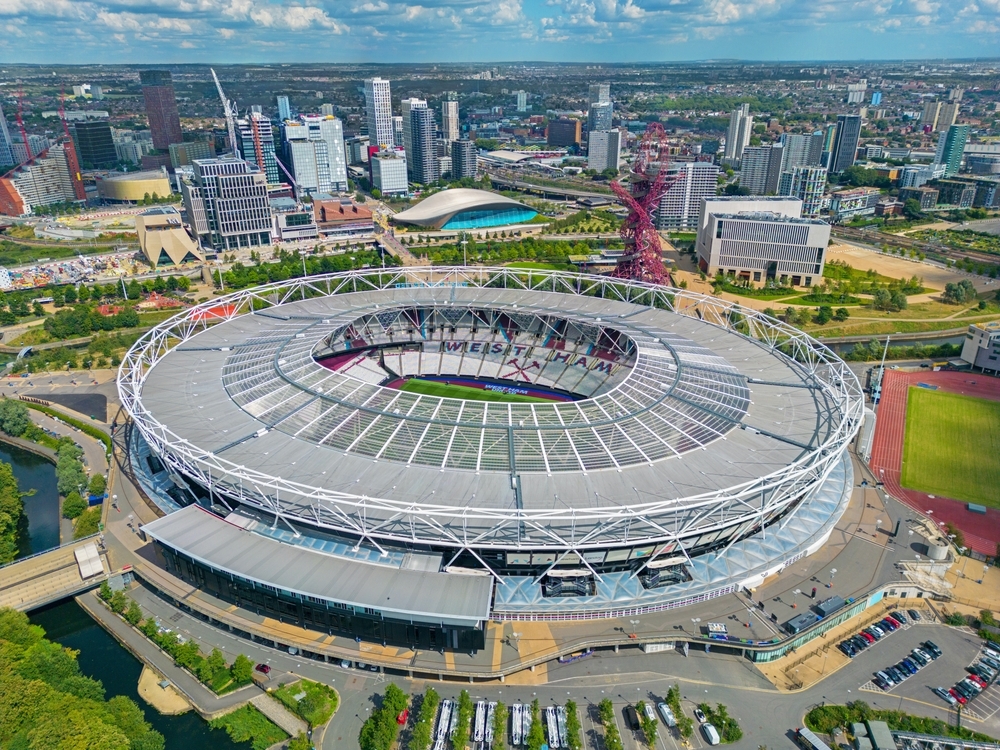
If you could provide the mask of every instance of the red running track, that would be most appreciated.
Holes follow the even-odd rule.
[[[972,549],[986,555],[995,556],[1000,538],[1000,511],[988,507],[986,516],[968,510],[964,502],[930,495],[901,487],[900,480],[904,438],[908,387],[922,383],[936,386],[943,391],[1000,401],[1000,378],[970,373],[948,371],[938,372],[908,372],[886,370],[881,399],[878,409],[870,466],[875,476],[883,482],[888,493],[919,512],[927,514],[940,524],[951,522],[964,533],[967,545]]]

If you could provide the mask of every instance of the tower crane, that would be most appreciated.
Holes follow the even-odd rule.
[[[63,126],[65,136],[64,151],[76,201],[86,200],[86,192],[81,175],[79,162],[74,143],[69,131],[64,109],[65,93],[63,89],[60,97],[59,116]]]
[[[214,69],[210,69],[213,78],[222,103],[225,116],[230,144],[234,156],[238,155],[236,133],[236,119],[238,115],[238,111],[235,102],[227,99],[224,92],[218,77]]]

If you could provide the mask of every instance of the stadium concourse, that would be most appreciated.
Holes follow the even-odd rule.
[[[483,648],[487,621],[608,619],[691,606],[750,587],[823,547],[850,503],[855,473],[846,449],[860,426],[864,400],[855,375],[831,352],[797,329],[727,301],[678,289],[568,272],[481,268],[403,268],[297,279],[243,291],[192,308],[146,333],[126,355],[117,386],[133,422],[130,449],[137,480],[166,515],[143,526],[172,574],[222,600],[319,631],[404,647],[472,651]]]
[[[879,405],[871,456],[869,463],[874,475],[883,482],[888,493],[915,510],[930,514],[939,525],[950,522],[964,533],[967,546],[979,553],[992,557],[996,554],[1000,536],[1000,510],[988,507],[985,514],[970,512],[966,503],[944,497],[939,497],[902,487],[901,479],[908,393],[911,386],[926,385],[951,393],[992,400],[1000,400],[1000,379],[990,376],[966,372],[943,371],[939,372],[890,370],[885,371],[885,380]]]

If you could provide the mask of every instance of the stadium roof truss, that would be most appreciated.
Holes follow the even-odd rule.
[[[659,555],[681,554],[714,532],[741,525],[733,540],[764,524],[823,482],[856,432],[862,418],[863,398],[857,378],[831,350],[792,326],[729,301],[684,290],[619,279],[557,271],[529,271],[504,268],[434,267],[355,271],[290,280],[245,290],[189,308],[145,334],[127,353],[117,375],[121,400],[144,438],[177,475],[194,478],[220,501],[231,499],[259,507],[286,521],[302,521],[353,535],[374,545],[428,543],[463,550],[545,548],[557,551],[553,565],[575,552],[585,567],[584,551],[612,546],[649,544],[647,564]],[[654,386],[668,383],[670,397],[684,384],[679,371],[698,372],[698,351],[685,363],[684,343],[643,337],[639,325],[630,326],[625,341],[618,334],[626,323],[616,319],[590,321],[631,363],[630,375],[609,390],[584,401],[553,404],[487,404],[405,393],[342,377],[328,390],[330,372],[316,366],[303,376],[290,369],[325,347],[342,343],[351,326],[386,332],[406,319],[405,307],[356,310],[352,321],[297,315],[290,303],[348,294],[404,289],[445,291],[438,310],[480,317],[484,325],[495,325],[496,301],[484,306],[461,299],[471,289],[558,293],[665,310],[741,336],[799,373],[800,382],[758,380],[726,367],[724,359],[699,365],[711,374],[702,393],[681,394],[718,434],[709,433],[678,451],[646,424],[624,433],[615,422],[651,412],[664,402]],[[368,417],[348,445],[336,445],[334,456],[354,452],[379,420],[395,423],[365,455],[377,462],[404,430],[412,433],[407,456],[411,463],[430,430],[448,428],[452,444],[465,427],[480,434],[476,466],[441,463],[439,467],[509,473],[508,501],[488,503],[458,500],[452,503],[373,496],[296,480],[297,472],[268,473],[265,466],[231,451],[276,431],[287,432],[289,420],[305,411],[304,403],[338,406]],[[227,387],[234,401],[276,374],[275,389],[295,385],[284,408],[282,399],[255,414],[260,429],[211,448],[201,447],[161,422],[143,402],[143,388],[154,367],[173,349],[197,350],[196,335],[247,315],[268,319],[270,335],[246,339],[247,356]],[[680,487],[634,488],[635,502],[598,495],[591,501],[525,507],[521,500],[522,484],[559,476],[549,463],[562,454],[567,471],[595,474],[641,464],[652,467],[661,458],[698,450],[730,430],[742,430],[748,439],[772,438],[774,444],[795,454],[781,469],[722,488],[685,495]],[[758,391],[806,389],[820,407],[811,439],[794,438],[748,423],[739,388]],[[519,432],[526,426],[537,435],[575,435],[557,452],[557,442],[542,438],[529,452],[540,455],[542,464],[523,459],[530,469],[518,469]],[[616,433],[617,445],[631,444],[635,458],[622,466],[597,429],[601,424]],[[524,316],[524,323],[548,327],[561,311],[519,310],[513,301],[505,312]],[[487,431],[501,439],[504,457],[488,468],[481,463],[490,450]],[[208,347],[235,362],[241,345]],[[649,444],[636,445],[637,433],[651,433]],[[587,460],[602,453],[609,460],[590,467]],[[658,443],[661,450],[654,458],[643,451]],[[310,438],[322,446],[336,430],[325,430],[326,438]],[[597,439],[577,440],[588,429]],[[355,392],[372,390],[363,400]],[[578,443],[591,452],[581,456]]]

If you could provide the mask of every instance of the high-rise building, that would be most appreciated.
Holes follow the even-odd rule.
[[[940,164],[944,166],[944,177],[950,177],[958,173],[961,165],[964,149],[969,137],[970,125],[951,125],[946,132],[940,135],[934,161],[935,164]]]
[[[672,163],[668,168],[668,172],[678,175],[661,198],[656,213],[656,229],[691,228],[697,226],[699,213],[702,203],[706,199],[715,197],[720,171],[718,166],[709,162]]]
[[[187,166],[197,159],[213,159],[216,155],[214,141],[208,140],[190,141],[179,144],[171,144],[169,150],[171,165],[175,171],[180,166]]]
[[[174,89],[170,72],[161,70],[148,70],[139,72],[146,112],[149,122],[154,148],[158,150],[166,151],[171,143],[179,143],[183,141]]]
[[[95,169],[112,167],[117,163],[118,158],[111,127],[109,121],[96,121],[77,122],[73,127],[79,162],[82,169]]]
[[[796,134],[783,134],[779,142],[783,147],[781,170],[787,171],[799,166],[820,166],[822,162],[822,156],[824,141],[824,136],[822,131],[808,135]]]
[[[416,180],[413,176],[414,161],[412,137],[411,124],[411,112],[417,109],[427,109],[427,105],[426,101],[418,98],[409,98],[401,100],[401,111],[403,134],[403,140],[402,144],[406,155],[408,168],[410,171],[410,178]]]
[[[246,118],[242,118],[237,121],[237,136],[240,142],[240,152],[244,160],[263,171],[269,184],[276,184],[281,182],[275,149],[274,136],[271,121],[259,113],[251,111]]]
[[[751,195],[767,195],[776,193],[782,168],[783,153],[784,149],[781,145],[775,144],[766,146],[754,147],[748,147],[744,150],[741,162],[739,181],[739,186],[748,190]]]
[[[368,150],[370,142],[368,136],[356,136],[346,140],[345,146],[348,156],[348,162],[353,165],[367,163],[369,159],[369,152]]]
[[[600,83],[598,84],[590,84],[588,91],[588,103],[592,104],[597,103],[610,103],[610,84],[606,83]]]
[[[15,164],[15,161],[12,148],[12,142],[5,116],[0,106],[0,166],[11,166]]]
[[[46,156],[37,158],[29,165],[25,165],[9,176],[0,178],[0,213],[12,216],[30,215],[36,207],[66,202],[76,200],[64,146],[60,144],[50,148]]]
[[[727,132],[724,154],[726,160],[737,161],[742,158],[744,149],[749,145],[753,129],[753,117],[750,113],[749,104],[745,103],[732,111],[729,126]]]
[[[365,94],[366,114],[369,138],[373,146],[390,147],[395,144],[391,100],[390,85],[389,81],[379,78],[367,79],[364,84]]]
[[[29,159],[29,147],[31,156],[37,156],[49,148],[50,144],[49,140],[45,136],[34,134],[28,134],[28,141],[27,146],[21,139],[20,134],[16,134],[13,138],[13,142],[11,146],[14,158],[14,164],[21,164]]]
[[[597,102],[591,104],[588,116],[588,132],[599,131],[608,131],[612,129],[613,115],[613,106],[611,102]]]
[[[920,123],[921,127],[928,127],[932,130],[936,130],[941,104],[939,101],[929,101],[924,104]]]
[[[848,84],[847,89],[848,90],[847,103],[852,104],[857,104],[862,102],[865,97],[867,89],[867,81],[863,78],[860,82],[852,84]]]
[[[618,170],[620,158],[621,135],[619,130],[613,129],[604,131],[592,131],[589,136],[588,151],[588,167],[599,172],[609,169]]]
[[[882,92],[876,91],[872,93],[870,102],[872,106],[877,106],[881,104],[882,98]]]
[[[335,116],[334,105],[331,103],[324,103],[320,105],[320,114],[326,116]]]
[[[269,199],[266,175],[242,159],[225,158],[193,161],[191,176],[180,183],[188,220],[203,246],[226,252],[242,248],[270,245],[271,240],[272,214]]]
[[[956,123],[960,105],[959,101],[950,101],[948,102],[942,102],[940,108],[935,131],[944,132],[949,128]]]
[[[280,123],[291,118],[291,110],[289,96],[279,95],[277,99],[278,119]]]
[[[720,273],[733,278],[753,283],[779,282],[808,287],[821,281],[826,251],[830,236],[830,225],[821,220],[786,216],[779,213],[757,212],[719,213],[713,212],[706,214],[705,226],[699,230],[696,248],[699,268],[710,276]]]
[[[795,197],[802,201],[802,216],[809,217],[818,217],[822,212],[827,179],[827,169],[817,166],[795,166],[791,170],[782,172],[779,182],[778,195]]]
[[[862,121],[860,116],[854,115],[838,115],[836,131],[833,141],[828,164],[828,170],[830,174],[840,173],[854,164],[860,137]]]
[[[451,99],[446,99],[441,103],[442,117],[442,127],[441,129],[444,139],[450,142],[459,140],[460,136],[459,107],[458,101]]]
[[[379,190],[383,196],[406,195],[408,191],[407,167],[406,163],[405,152],[400,149],[388,149],[371,156],[370,161],[373,188]]]
[[[288,121],[285,125],[285,152],[290,163],[296,184],[300,191],[308,194],[346,192],[348,188],[347,165],[342,122],[335,117],[318,115],[301,115],[297,121]]]
[[[433,111],[425,106],[411,109],[409,113],[409,137],[410,149],[406,154],[409,174],[413,182],[426,185],[437,181],[440,177],[435,144],[436,125]]]
[[[451,173],[453,179],[473,178],[477,177],[478,157],[478,150],[474,141],[459,140],[451,142],[451,158],[452,166]]]
[[[519,112],[524,112],[528,110],[527,101],[527,92],[520,90],[516,94],[516,110]]]
[[[402,116],[393,116],[392,120],[394,139],[394,144],[402,149],[404,142],[404,135],[403,120]]]
[[[576,119],[564,118],[549,121],[547,131],[547,143],[550,146],[565,147],[570,147],[581,143],[581,121]]]

